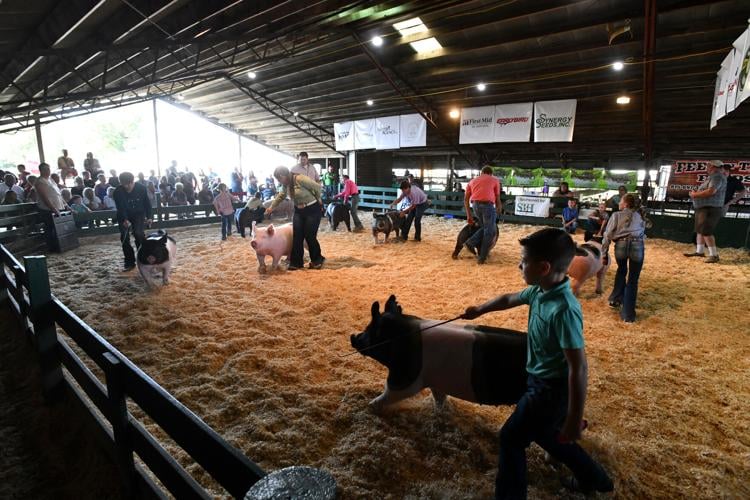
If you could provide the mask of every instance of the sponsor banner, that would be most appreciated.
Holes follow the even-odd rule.
[[[521,103],[519,104],[512,104],[496,105],[494,111],[494,125],[493,142],[530,142],[531,121],[533,112],[533,103]]]
[[[744,54],[747,36],[747,29],[740,37],[733,42],[733,53],[732,64],[729,71],[729,77],[727,85],[727,95],[726,112],[729,113],[733,111],[738,103],[737,100],[738,81],[743,59],[742,56]]]
[[[515,215],[518,215],[547,218],[549,215],[550,203],[551,199],[547,197],[529,196],[516,196],[515,201]]]
[[[573,138],[577,100],[571,100],[543,101],[534,103],[534,142],[572,142]]]
[[[391,117],[376,118],[376,149],[398,149],[400,145],[399,136],[400,116],[389,116]]]
[[[494,118],[495,106],[483,106],[485,107],[463,108],[461,112],[459,140],[459,144],[484,143],[491,143],[494,139]]]
[[[740,58],[740,70],[738,80],[738,86],[737,105],[749,97],[750,97],[750,30],[746,30],[743,35],[745,38],[745,45],[742,51],[734,56]]]
[[[400,147],[426,147],[426,120],[419,114],[409,114],[407,115],[400,115],[399,139]]]
[[[713,105],[712,109],[710,125],[710,129],[712,129],[717,125],[718,117],[717,119],[718,101],[720,96],[722,92],[721,85],[722,81],[721,77],[718,72],[715,82],[715,87]]]
[[[726,115],[727,88],[729,79],[729,72],[733,61],[734,51],[731,51],[725,58],[717,75],[720,81],[719,92],[716,102],[716,108],[715,117],[717,121]]]
[[[356,150],[367,149],[374,149],[376,146],[376,123],[375,119],[368,119],[364,120],[358,120],[354,122],[354,128],[355,134],[354,145]]]
[[[354,150],[354,122],[350,121],[348,122],[338,123],[334,123],[335,147],[337,151],[349,151]]]
[[[666,198],[677,199],[689,199],[689,192],[697,189],[697,187],[705,181],[708,176],[707,169],[710,160],[687,160],[685,161],[675,161],[672,165],[671,174],[667,186]],[[726,164],[732,165],[730,175],[740,178],[748,191],[750,193],[750,160],[721,160]]]

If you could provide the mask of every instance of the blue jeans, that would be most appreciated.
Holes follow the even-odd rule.
[[[316,264],[322,263],[323,258],[321,253],[321,249],[317,239],[317,235],[322,215],[321,211],[321,207],[319,203],[315,203],[307,207],[301,209],[295,207],[293,219],[293,237],[292,250],[290,258],[290,265],[299,268],[303,267],[304,246],[304,242],[307,242],[311,263]]]
[[[408,234],[411,228],[412,222],[414,223],[415,231],[415,240],[421,240],[421,219],[428,206],[427,202],[415,206],[414,210],[410,211],[402,229],[402,240],[408,240]]]
[[[231,235],[232,222],[233,218],[233,213],[228,215],[221,215],[221,227],[222,239],[226,239],[227,235]]]
[[[585,450],[575,443],[561,443],[556,439],[567,414],[568,396],[568,382],[566,378],[554,379],[542,379],[530,374],[527,380],[527,390],[518,402],[515,410],[504,424],[500,432],[499,470],[496,479],[495,499],[525,499],[527,492],[527,478],[526,449],[533,440],[554,458],[566,465],[580,482],[589,485],[601,484],[609,480],[607,473],[601,466],[591,458]]]
[[[620,315],[624,321],[635,321],[635,310],[639,278],[644,260],[644,240],[631,240],[626,238],[615,242],[615,258],[618,266],[613,289],[609,297],[609,302],[618,302],[622,304]]]
[[[487,259],[492,241],[495,237],[497,229],[496,224],[497,215],[495,206],[491,203],[475,202],[474,210],[477,220],[482,227],[482,231],[478,231],[471,237],[467,240],[466,244],[479,249],[478,261],[484,261]]]
[[[350,212],[351,216],[356,228],[363,228],[362,224],[358,216],[358,207],[360,200],[359,194],[353,195],[350,199]]]

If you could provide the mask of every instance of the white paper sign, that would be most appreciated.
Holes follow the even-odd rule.
[[[391,117],[376,118],[376,149],[398,149],[400,145],[399,136],[400,120],[399,116],[389,116]]]
[[[726,114],[727,89],[729,78],[729,72],[733,61],[734,51],[732,50],[725,58],[717,75],[720,81],[720,86],[718,95],[716,101],[716,109],[715,116],[716,120],[721,119]]]
[[[376,145],[375,135],[376,129],[375,119],[368,119],[364,120],[358,120],[354,122],[355,126],[355,142],[354,140],[355,149],[359,150],[364,149],[374,149]]]
[[[354,150],[354,122],[350,121],[348,122],[338,123],[334,123],[335,147],[337,151],[349,151]]]
[[[462,108],[461,115],[459,141],[460,144],[482,143],[493,143],[495,106],[483,106],[485,107],[466,108]]]
[[[549,214],[550,204],[550,198],[533,196],[516,196],[515,201],[515,215],[521,215],[526,216],[547,218]]]
[[[521,103],[519,104],[507,104],[495,106],[494,113],[494,127],[493,142],[529,142],[533,109],[533,103]]]
[[[537,142],[572,142],[573,138],[577,100],[571,100],[544,101],[534,103],[534,140]]]
[[[409,114],[407,115],[400,115],[400,119],[399,140],[401,148],[408,147],[426,147],[426,120],[419,114]]]

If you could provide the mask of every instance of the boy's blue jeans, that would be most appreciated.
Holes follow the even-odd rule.
[[[221,222],[222,226],[221,230],[222,234],[222,238],[225,239],[229,235],[231,235],[231,229],[232,225],[233,213],[228,215],[221,215]]]
[[[421,220],[424,213],[428,207],[428,203],[424,201],[424,203],[417,205],[414,210],[410,211],[402,228],[402,239],[407,241],[409,231],[410,231],[412,223],[414,223],[415,231],[415,240],[421,240]]]
[[[554,458],[567,466],[573,473],[580,483],[590,485],[601,484],[609,479],[605,470],[587,454],[585,450],[575,443],[560,443],[557,438],[567,413],[568,397],[568,378],[550,379],[542,379],[530,374],[527,380],[527,391],[518,402],[515,410],[504,424],[500,432],[499,470],[496,479],[495,499],[525,499],[527,492],[527,478],[526,449],[533,440]]]
[[[482,231],[478,231],[465,242],[475,248],[479,247],[478,258],[479,261],[484,261],[487,259],[492,241],[494,238],[497,230],[496,223],[496,209],[493,203],[476,202],[474,208],[474,212],[479,223],[482,227]]]
[[[612,292],[609,297],[609,302],[619,302],[623,305],[619,315],[625,321],[635,321],[635,308],[636,304],[639,278],[643,266],[644,256],[644,240],[632,240],[627,238],[615,242],[615,257],[618,267]]]

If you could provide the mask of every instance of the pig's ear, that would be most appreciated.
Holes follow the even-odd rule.
[[[166,243],[167,241],[167,233],[165,232],[164,231],[162,235],[159,239],[159,242],[162,243]]]
[[[372,303],[371,310],[372,319],[375,320],[379,317],[380,313],[379,311],[380,309],[379,303],[380,302],[376,301]]]
[[[385,306],[385,311],[394,314],[401,314],[401,308],[398,304],[395,295],[391,295],[388,299]]]
[[[269,226],[267,228],[267,233],[269,236],[273,236],[275,229],[273,225],[274,224],[269,224]]]

